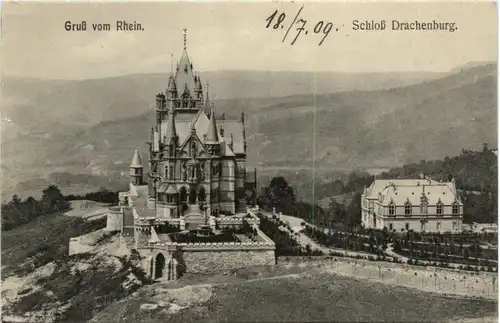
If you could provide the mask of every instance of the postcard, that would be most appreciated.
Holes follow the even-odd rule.
[[[5,2],[2,7],[1,183],[2,322],[498,322],[498,174],[497,89],[498,21],[495,1],[372,2],[269,2],[203,1],[176,2]]]

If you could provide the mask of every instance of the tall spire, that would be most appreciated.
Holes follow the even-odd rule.
[[[204,110],[206,115],[210,116],[211,111],[210,106],[209,91],[209,85],[207,82],[206,87],[206,95],[204,105]]]
[[[188,49],[187,48],[187,29],[185,28],[183,29],[184,45],[184,50]]]
[[[208,127],[207,134],[205,141],[206,144],[216,144],[220,141],[219,140],[214,110],[212,105]]]
[[[171,75],[173,76],[174,75],[173,68],[173,53],[171,53]]]

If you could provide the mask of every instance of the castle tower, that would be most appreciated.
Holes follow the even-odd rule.
[[[138,149],[135,149],[134,153],[130,167],[130,181],[132,185],[141,185],[143,181],[143,167],[142,160],[139,154]]]

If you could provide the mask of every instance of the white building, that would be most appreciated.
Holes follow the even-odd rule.
[[[416,232],[458,232],[462,231],[463,209],[463,204],[457,192],[454,180],[450,182],[439,182],[429,179],[398,179],[384,180],[376,179],[369,188],[365,188],[361,198],[362,218],[362,223],[365,228],[383,229],[384,227],[391,231],[412,230]]]

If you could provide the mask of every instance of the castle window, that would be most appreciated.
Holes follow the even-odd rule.
[[[196,157],[197,149],[196,142],[192,141],[194,142],[191,142],[191,155],[192,157]]]
[[[174,148],[172,144],[171,143],[169,147],[170,155],[171,156],[173,157],[174,155]]]
[[[459,213],[459,206],[457,202],[454,202],[452,206],[452,214],[454,215],[458,215]]]
[[[412,206],[410,202],[408,201],[405,205],[405,215],[411,215],[412,213]]]
[[[437,224],[436,222],[436,227],[437,231],[440,231],[441,229],[441,224],[439,221]]]
[[[175,178],[174,177],[174,167],[172,164],[169,168],[168,178],[171,179]]]
[[[436,207],[436,214],[438,215],[442,215],[443,213],[443,204],[439,201]]]
[[[389,215],[395,215],[395,206],[393,202],[391,200],[391,203],[389,205]]]

